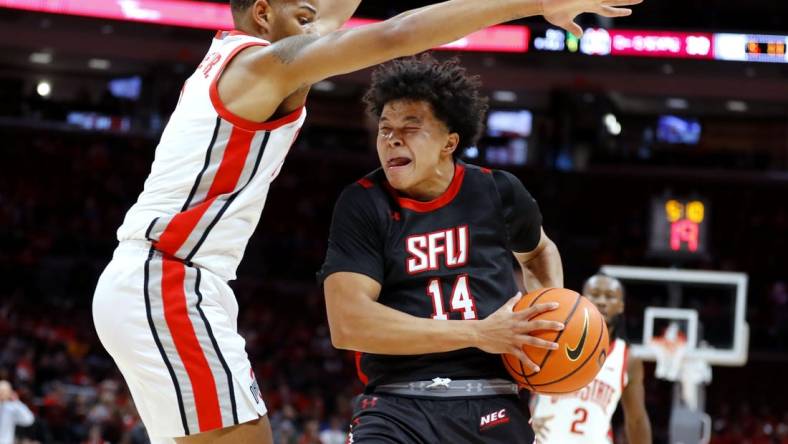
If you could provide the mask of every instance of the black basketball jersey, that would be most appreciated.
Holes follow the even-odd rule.
[[[378,302],[397,310],[422,318],[462,320],[485,319],[518,292],[514,278],[512,251],[529,252],[537,246],[541,233],[541,214],[536,202],[516,177],[507,172],[484,169],[457,161],[452,182],[443,194],[428,203],[403,197],[387,183],[383,169],[379,169],[345,189],[335,207],[326,259],[318,277],[321,282],[333,272],[351,272],[364,274],[378,281],[382,287]],[[464,379],[509,377],[502,364],[500,356],[470,348],[447,353],[410,356],[385,356],[365,353],[358,355],[359,375],[370,388],[385,383],[443,378]]]

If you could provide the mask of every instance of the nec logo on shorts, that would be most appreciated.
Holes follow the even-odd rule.
[[[506,409],[502,409],[496,412],[493,412],[481,417],[480,424],[480,430],[484,430],[503,424],[507,423],[511,420],[507,414]]]

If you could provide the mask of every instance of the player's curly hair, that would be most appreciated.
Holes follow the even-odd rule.
[[[367,112],[375,118],[380,118],[385,105],[391,101],[402,100],[426,101],[431,104],[436,117],[447,125],[450,132],[455,132],[459,135],[460,141],[456,154],[460,154],[464,149],[475,145],[481,135],[484,117],[488,109],[488,99],[480,94],[481,81],[479,76],[470,76],[456,57],[444,62],[439,61],[429,54],[399,59],[385,64],[375,70],[372,76],[372,84],[363,99],[367,107]]]

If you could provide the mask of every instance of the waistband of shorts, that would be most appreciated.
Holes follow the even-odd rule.
[[[155,249],[150,241],[135,239],[128,239],[120,241],[113,254],[113,259],[123,257],[147,257],[152,254],[152,258],[160,258],[165,257],[169,259],[181,262],[190,267],[196,266],[207,272],[211,272],[225,281],[230,281],[236,277],[233,275],[227,276],[227,274],[220,272],[226,270],[226,263],[215,259],[215,263],[220,266],[207,267],[198,260],[191,262],[167,254]]]
[[[135,257],[144,256],[146,257],[150,255],[155,258],[160,258],[164,257],[170,260],[181,262],[191,267],[197,265],[193,263],[157,250],[150,241],[136,240],[125,240],[120,242],[114,253],[113,257],[127,257],[131,256]]]
[[[388,394],[409,397],[446,398],[489,397],[491,396],[518,395],[520,390],[516,383],[503,379],[474,379],[452,380],[448,378],[436,378],[426,381],[417,381],[387,384],[375,387],[373,393]]]
[[[114,252],[113,257],[120,257],[146,255],[150,254],[152,248],[152,244],[150,241],[142,240],[124,240],[119,243]],[[162,254],[157,252],[155,253]]]

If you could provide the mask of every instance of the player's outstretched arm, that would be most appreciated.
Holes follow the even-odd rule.
[[[650,420],[645,405],[645,398],[643,380],[644,369],[642,361],[637,359],[630,359],[627,370],[628,374],[628,383],[623,392],[621,400],[625,417],[625,425],[628,442],[632,444],[652,444],[652,438]]]
[[[528,320],[540,313],[556,309],[558,304],[541,304],[519,312],[513,312],[513,308],[520,296],[513,298],[496,312],[484,320],[472,321],[438,320],[416,317],[383,305],[377,301],[382,287],[378,282],[362,273],[338,272],[326,277],[324,288],[332,342],[336,348],[386,355],[414,355],[446,352],[472,347],[494,354],[509,353],[515,354],[525,363],[536,370],[537,366],[529,360],[522,350],[523,344],[553,350],[558,345],[529,335],[535,330],[561,330],[564,326],[554,321]]]
[[[325,36],[311,35],[296,36],[284,39],[259,52],[252,64],[252,69],[268,79],[270,86],[278,87],[283,98],[304,87],[333,76],[352,72],[396,58],[415,54],[453,41],[486,27],[524,17],[543,14],[551,22],[576,34],[580,32],[578,27],[573,21],[574,17],[585,12],[591,12],[610,17],[628,16],[632,10],[615,7],[639,3],[643,0],[502,0],[490,1],[468,0],[450,0],[397,16],[386,21],[352,29],[333,32]]]
[[[535,249],[526,253],[513,252],[521,266],[523,273],[525,288],[530,292],[542,288],[561,288],[564,284],[562,264],[560,254],[556,245],[546,234],[542,228],[539,243]]]

